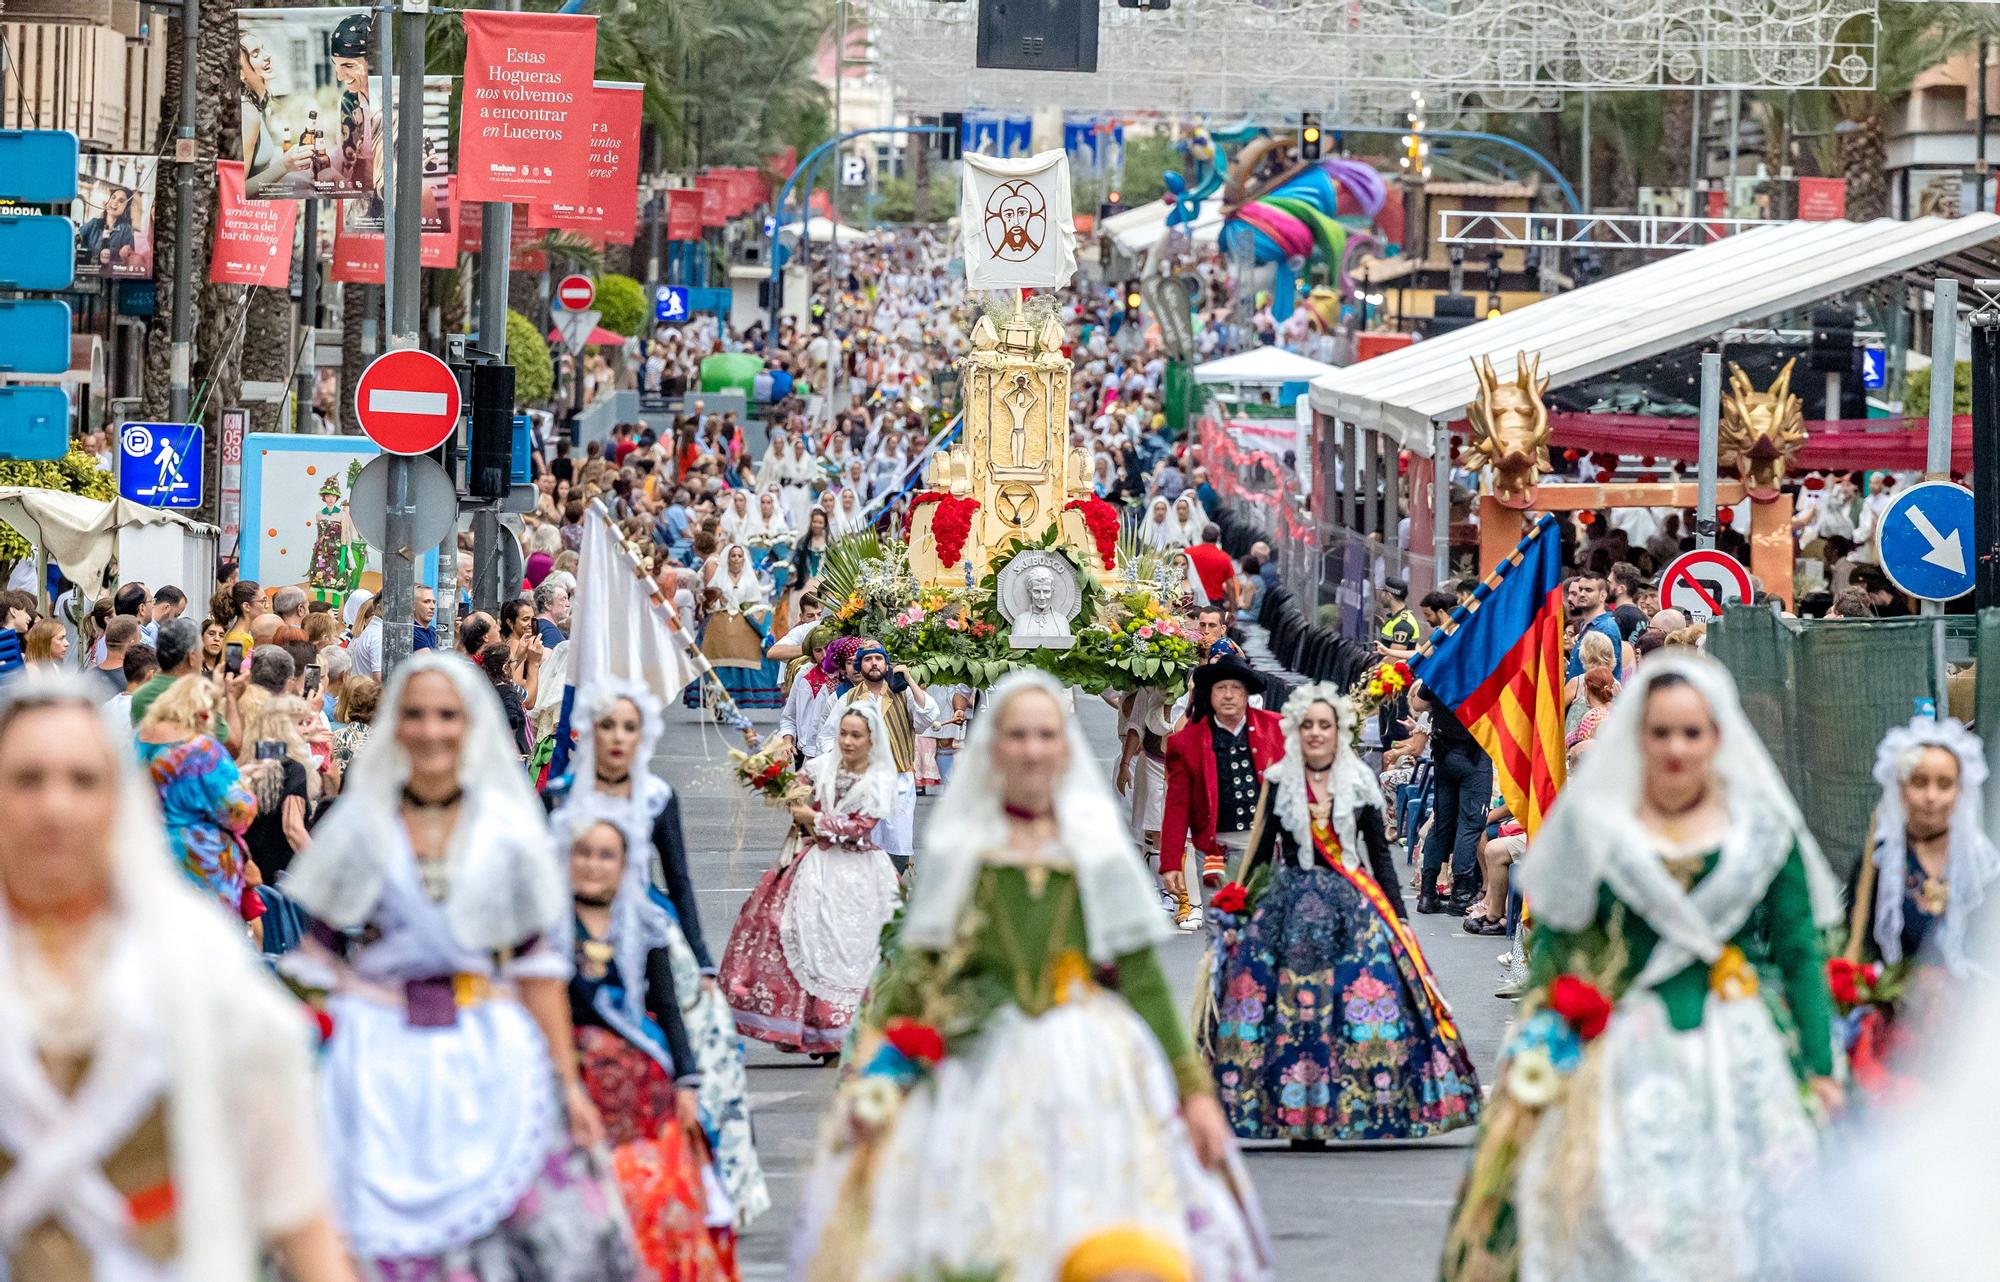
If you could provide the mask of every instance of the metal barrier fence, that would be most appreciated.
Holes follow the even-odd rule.
[[[1909,721],[1920,699],[1934,699],[1939,688],[1937,627],[1944,627],[1949,713],[1970,721],[1980,703],[1992,714],[1981,722],[2000,725],[2000,680],[1975,691],[1979,658],[1996,660],[1988,671],[2000,672],[2000,611],[1988,611],[1982,622],[1968,615],[1929,619],[1845,621],[1787,619],[1766,608],[1740,606],[1709,626],[1705,649],[1733,673],[1746,712],[1785,779],[1830,863],[1844,876],[1863,855],[1879,791],[1871,776],[1877,746],[1888,729]],[[1989,824],[1994,796],[1988,789]]]

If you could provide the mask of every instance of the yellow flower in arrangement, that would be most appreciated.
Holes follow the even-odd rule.
[[[1740,948],[1732,944],[1724,949],[1710,970],[1710,987],[1715,994],[1727,1002],[1756,996],[1759,988],[1759,977]]]

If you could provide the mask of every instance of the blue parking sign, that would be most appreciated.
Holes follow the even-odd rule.
[[[688,292],[684,286],[660,286],[656,294],[656,321],[670,323],[684,323],[690,316]]]
[[[172,510],[199,509],[203,500],[204,434],[201,424],[127,422],[120,427],[117,472],[120,497],[148,506]]]

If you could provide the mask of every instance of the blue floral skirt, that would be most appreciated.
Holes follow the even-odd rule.
[[[1213,1023],[1205,1038],[1221,1102],[1237,1136],[1247,1139],[1371,1140],[1425,1137],[1469,1125],[1476,1119],[1479,1095],[1475,1069],[1413,941],[1397,922],[1381,892],[1364,872],[1279,866],[1245,924],[1222,918],[1211,958]]]

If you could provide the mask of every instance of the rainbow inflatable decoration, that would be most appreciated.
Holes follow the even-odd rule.
[[[1276,315],[1282,320],[1296,306],[1298,290],[1292,262],[1320,255],[1340,282],[1343,293],[1351,293],[1350,261],[1362,248],[1401,241],[1402,201],[1373,166],[1362,160],[1336,157],[1315,162],[1267,189],[1250,196],[1243,179],[1278,141],[1266,138],[1245,148],[1234,166],[1223,197],[1230,212],[1219,235],[1222,249],[1233,256],[1247,246],[1255,264],[1272,264],[1276,270],[1271,292]]]

